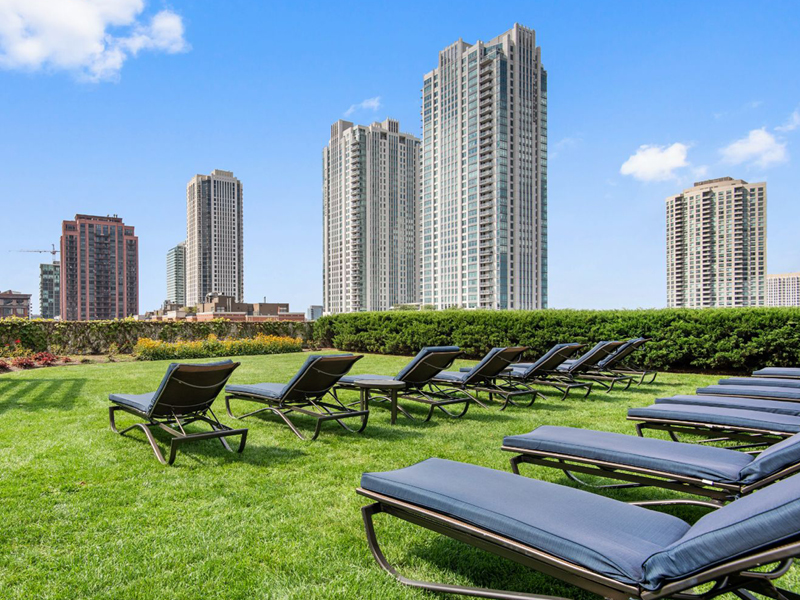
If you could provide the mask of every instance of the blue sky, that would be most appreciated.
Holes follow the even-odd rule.
[[[38,310],[38,264],[50,256],[14,252],[58,245],[61,221],[79,213],[118,214],[135,227],[140,240],[140,311],[158,307],[165,297],[165,251],[185,237],[185,184],[195,174],[230,169],[243,181],[245,194],[245,300],[289,301],[294,311],[321,302],[321,155],[332,122],[350,112],[350,119],[365,124],[388,117],[399,119],[403,130],[419,135],[419,100],[422,75],[436,66],[438,51],[459,38],[468,42],[491,39],[517,22],[535,29],[549,77],[549,143],[550,305],[557,308],[661,307],[665,304],[664,198],[703,178],[730,176],[768,183],[768,272],[799,271],[800,162],[800,2],[755,2],[467,2],[335,3],[226,1],[96,0],[0,0],[0,288],[32,292]]]

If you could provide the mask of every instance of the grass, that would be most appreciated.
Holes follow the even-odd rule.
[[[141,433],[117,437],[108,429],[107,396],[110,392],[141,393],[154,390],[165,370],[165,361],[66,366],[0,374],[0,597],[34,599],[116,598],[133,599],[379,598],[383,600],[434,597],[398,584],[375,564],[366,545],[359,510],[365,501],[354,493],[362,472],[399,468],[435,455],[508,471],[508,455],[498,450],[504,435],[525,432],[546,423],[633,433],[635,428],[624,419],[628,407],[648,405],[656,395],[687,393],[716,379],[709,375],[663,374],[655,384],[628,391],[560,401],[552,392],[529,409],[510,408],[503,413],[472,407],[464,419],[451,420],[438,415],[431,424],[413,423],[401,416],[397,426],[390,426],[387,410],[373,410],[366,432],[357,436],[327,422],[317,442],[303,442],[272,417],[248,418],[249,440],[243,455],[226,453],[216,441],[193,443],[180,452],[174,468],[159,465]],[[377,519],[378,533],[389,559],[411,577],[577,598],[591,596],[558,581],[382,515]],[[234,382],[287,381],[306,357],[300,354],[237,358],[243,363],[234,375]],[[406,357],[368,356],[356,365],[356,373],[395,373],[408,361]],[[652,498],[667,494],[656,490],[628,490],[615,493],[620,500]],[[527,465],[525,474],[566,484],[563,474]],[[704,513],[699,508],[678,507],[673,513],[692,521]],[[795,571],[787,578],[793,590],[799,590]],[[121,414],[119,423],[126,426],[132,418]]]

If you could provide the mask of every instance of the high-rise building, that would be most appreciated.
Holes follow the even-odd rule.
[[[666,198],[667,252],[667,303],[669,307],[703,308],[708,307],[761,306],[765,304],[766,238],[766,183],[751,183],[729,177],[699,181],[676,196]]]
[[[800,306],[800,272],[792,273],[766,275],[767,302],[767,306],[777,307],[782,306]]]
[[[40,265],[40,282],[39,299],[41,318],[46,319],[54,319],[60,317],[60,261],[51,262]]]
[[[167,252],[167,302],[177,304],[181,306],[186,306],[186,242],[181,242]]]
[[[195,175],[187,185],[186,293],[186,305],[193,306],[204,301],[207,294],[214,293],[233,297],[238,302],[243,302],[243,184],[229,171],[215,170],[209,175]]]
[[[122,218],[85,215],[78,214],[73,221],[63,221],[61,241],[61,261],[60,312],[62,320],[91,320],[120,319],[138,314],[139,283],[138,272],[138,240],[132,226],[124,225]]]
[[[323,154],[323,301],[325,314],[375,310],[386,310],[398,303],[416,302],[418,298],[417,238],[418,234],[416,207],[419,190],[419,139],[401,132],[397,120],[388,120],[363,127],[341,119],[332,125],[330,141]]]
[[[323,305],[310,305],[308,309],[307,308],[306,319],[308,321],[315,321],[323,316]]]
[[[420,224],[421,302],[440,309],[455,306],[490,309],[535,309],[547,307],[547,77],[533,30],[515,24],[512,29],[487,42],[466,43],[460,39],[440,52],[437,67],[423,77],[422,102],[422,186],[419,206]]]

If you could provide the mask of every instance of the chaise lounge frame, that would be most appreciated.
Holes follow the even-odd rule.
[[[508,370],[500,374],[497,379],[502,381],[502,385],[510,387],[517,386],[521,389],[535,391],[532,386],[539,385],[544,385],[552,387],[562,393],[561,400],[565,400],[572,389],[585,389],[584,398],[592,392],[592,382],[567,381],[562,378],[551,377],[556,372],[555,368],[584,347],[586,344],[573,344],[563,344],[563,347],[555,351],[551,357],[531,374],[522,378],[513,375],[513,371]],[[543,357],[554,350],[550,349]]]
[[[297,437],[305,441],[315,441],[321,432],[322,424],[328,421],[334,421],[347,431],[358,433],[363,432],[367,425],[370,409],[360,400],[358,409],[354,409],[351,404],[346,404],[340,400],[333,383],[316,389],[303,389],[299,386],[308,384],[301,378],[295,381],[290,389],[285,391],[281,400],[246,392],[230,391],[225,395],[225,404],[228,415],[235,419],[241,419],[265,412],[269,412],[279,417]],[[355,362],[364,357],[359,355],[323,355],[316,361],[307,366],[302,375],[308,378],[317,375],[330,378],[346,374]],[[315,427],[312,435],[309,439],[301,432],[289,417],[292,412],[315,418]],[[235,399],[254,402],[266,405],[261,408],[237,416],[232,411],[230,401]],[[342,362],[345,369],[340,375],[326,370],[326,365]],[[342,421],[349,418],[358,419],[360,423],[357,428],[349,426]]]
[[[612,391],[617,383],[625,383],[623,391],[628,389],[636,377],[632,374],[618,374],[611,372],[607,373],[596,370],[597,363],[607,357],[612,356],[614,351],[609,352],[605,349],[614,344],[614,348],[618,349],[626,342],[616,341],[611,341],[602,346],[596,345],[575,361],[585,361],[587,354],[595,353],[601,355],[604,351],[606,355],[598,357],[590,356],[592,362],[584,367],[584,362],[580,363],[577,368],[572,367],[569,371],[555,370],[550,373],[554,378],[571,383],[576,383],[581,380],[587,380],[602,386],[607,394]]]
[[[359,487],[357,493],[373,501],[361,509],[368,543],[374,558],[382,568],[403,584],[436,592],[466,595],[506,600],[568,600],[556,597],[525,593],[428,582],[405,578],[389,563],[381,549],[376,536],[373,519],[376,514],[384,513],[510,560],[611,600],[658,600],[662,598],[675,598],[679,600],[710,600],[726,593],[732,593],[744,600],[756,600],[752,593],[760,594],[776,600],[800,600],[800,594],[776,587],[773,582],[788,572],[794,558],[800,554],[800,540],[792,540],[772,548],[755,552],[705,570],[686,578],[669,582],[655,590],[646,590],[638,586],[623,583],[525,544],[447,515]],[[712,588],[700,593],[691,593],[692,588],[713,582]],[[776,563],[772,570],[756,572],[750,569]]]
[[[710,443],[730,441],[739,441],[745,444],[733,447],[737,449],[757,448],[771,445],[795,434],[793,433],[760,428],[715,424],[697,421],[675,420],[671,419],[633,416],[627,416],[627,420],[636,421],[635,427],[637,434],[641,437],[645,437],[644,432],[650,430],[666,432],[673,441],[681,441],[677,434],[682,434],[704,438],[698,443]]]
[[[236,452],[241,453],[245,448],[248,430],[244,428],[235,429],[222,424],[211,409],[211,404],[240,363],[231,363],[228,367],[232,371],[218,383],[207,386],[193,384],[180,378],[181,372],[189,373],[209,370],[209,366],[201,364],[187,364],[177,365],[178,369],[168,372],[168,383],[175,382],[192,390],[214,391],[215,387],[218,391],[211,399],[194,405],[181,403],[172,405],[158,398],[149,413],[130,406],[115,404],[109,407],[110,428],[115,433],[122,435],[137,428],[143,431],[156,457],[162,465],[174,465],[178,450],[185,443],[208,439],[219,439],[224,448],[229,452],[233,451],[225,438],[233,436],[240,436],[240,442]],[[151,429],[159,429],[171,435],[169,458],[165,460]],[[117,428],[115,414],[120,410],[146,421],[135,423],[121,430]],[[199,422],[206,423],[211,427],[211,431],[192,433],[186,433],[185,426]],[[218,369],[223,365],[212,365]]]
[[[520,475],[519,465],[524,463],[562,470],[567,477],[580,485],[597,489],[619,489],[649,487],[656,487],[706,497],[710,500],[680,499],[671,499],[630,502],[639,506],[662,506],[688,504],[716,508],[781,479],[800,471],[800,463],[791,466],[751,484],[744,485],[732,483],[719,482],[604,460],[594,459],[547,451],[524,449],[502,445],[501,450],[517,453],[510,459],[511,469],[515,474]],[[578,477],[575,472],[628,482],[617,484],[592,484]]]

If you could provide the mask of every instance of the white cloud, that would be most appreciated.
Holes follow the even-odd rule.
[[[380,96],[375,97],[366,99],[361,102],[357,104],[352,105],[345,111],[344,116],[348,117],[358,110],[367,110],[377,111],[381,107]]]
[[[579,146],[583,143],[583,138],[579,136],[568,136],[555,143],[549,151],[549,157],[551,160],[556,158],[564,151]]]
[[[776,131],[785,132],[792,131],[800,127],[800,107],[791,114],[784,125],[776,127]]]
[[[96,81],[117,79],[124,62],[144,50],[175,53],[190,49],[184,38],[184,26],[180,16],[169,10],[161,10],[147,22],[140,18],[145,6],[145,0],[0,0],[0,68],[36,71],[43,69],[72,71],[87,80]]]
[[[670,146],[641,145],[636,152],[620,167],[620,173],[624,175],[630,175],[641,181],[662,181],[676,178],[675,170],[690,165],[686,159],[689,146],[681,143],[675,143]]]
[[[699,179],[705,177],[709,171],[709,167],[706,165],[700,165],[691,169],[693,177]]]
[[[734,142],[720,150],[723,162],[734,165],[751,162],[761,167],[765,167],[784,162],[788,159],[788,155],[785,142],[780,141],[772,134],[762,128],[750,131],[747,136]]]

